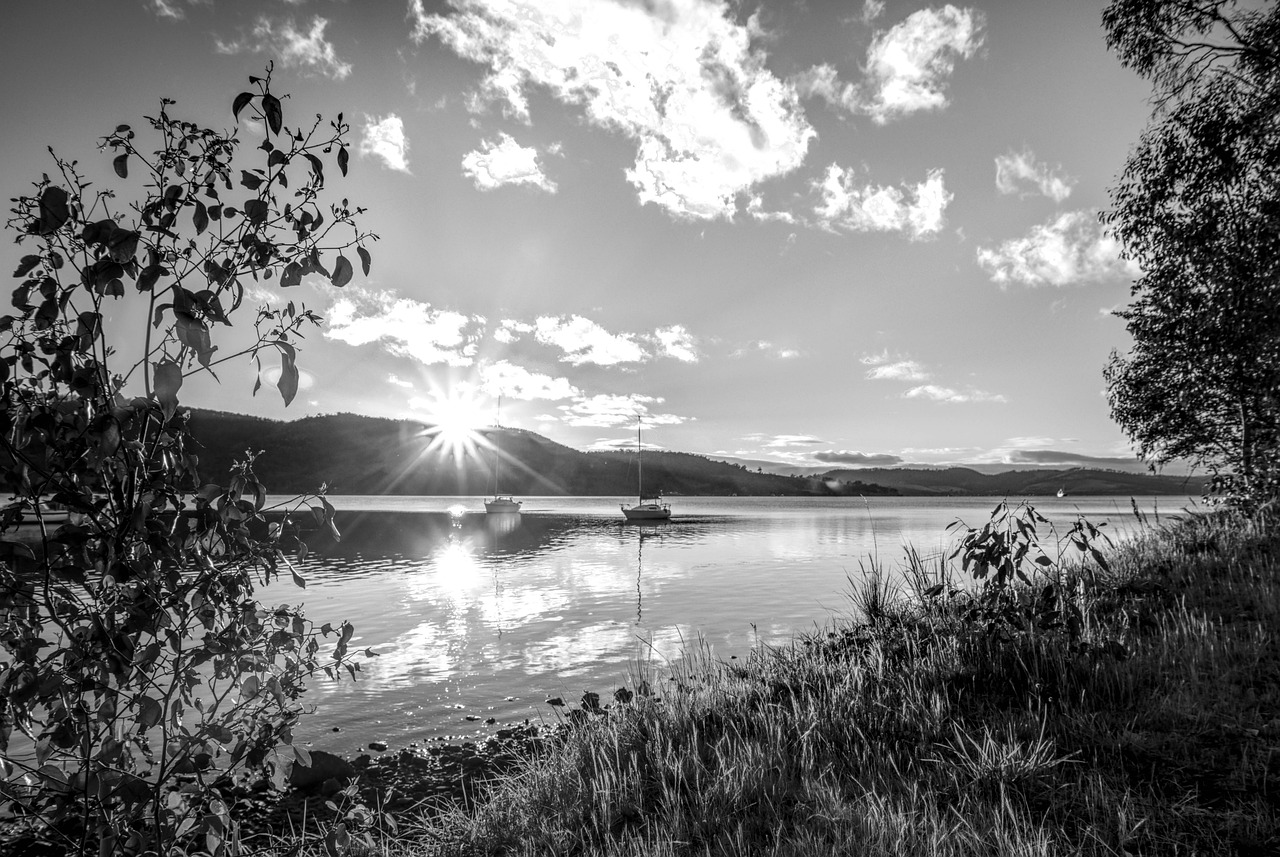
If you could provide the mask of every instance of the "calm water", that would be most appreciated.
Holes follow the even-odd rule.
[[[778,642],[849,612],[850,579],[860,579],[875,555],[887,570],[898,570],[907,542],[923,554],[938,554],[949,546],[944,527],[957,518],[981,524],[997,501],[991,498],[672,498],[675,519],[665,524],[623,524],[617,502],[604,498],[526,498],[521,516],[486,517],[479,497],[336,497],[344,540],[305,561],[306,590],[278,582],[262,592],[263,601],[303,602],[316,622],[349,620],[356,625],[356,644],[378,651],[357,683],[314,680],[307,695],[321,710],[306,721],[300,737],[337,752],[353,752],[378,739],[399,747],[415,741],[483,735],[513,720],[554,718],[547,696],[576,701],[585,689],[608,695],[640,667],[660,666],[702,640],[722,659],[745,653],[755,639]],[[1080,511],[1123,536],[1137,529],[1127,497],[1037,498],[1034,505],[1063,530]],[[1187,501],[1160,497],[1159,513],[1178,512]],[[1157,505],[1150,499],[1139,504],[1150,514]]]

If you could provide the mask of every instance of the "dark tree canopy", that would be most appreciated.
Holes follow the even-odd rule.
[[[1183,458],[1226,477],[1228,487],[1268,491],[1279,462],[1276,421],[1280,414],[1280,149],[1280,121],[1277,117],[1280,34],[1275,7],[1241,10],[1233,3],[1117,0],[1103,13],[1110,43],[1125,64],[1153,80],[1158,107],[1154,119],[1129,156],[1104,219],[1144,271],[1133,285],[1134,304],[1121,313],[1135,342],[1129,355],[1113,355],[1105,373],[1112,413],[1153,466]]]

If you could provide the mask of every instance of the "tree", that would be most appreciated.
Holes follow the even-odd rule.
[[[351,625],[314,627],[296,606],[259,604],[254,588],[286,571],[304,585],[286,555],[307,550],[298,533],[303,525],[333,528],[333,509],[320,493],[270,511],[250,452],[219,485],[205,479],[179,398],[184,379],[235,359],[280,358],[279,391],[287,405],[298,389],[297,339],[318,318],[304,306],[260,307],[248,340],[230,348],[250,278],[294,287],[311,274],[342,287],[352,278],[351,247],[368,273],[370,236],[355,224],[361,209],[324,198],[326,160],[347,173],[346,123],[288,125],[268,70],[234,99],[231,118],[261,122],[262,140],[251,156],[242,151],[239,136],[175,118],[166,98],[141,133],[156,144],[150,151],[131,127],[122,124],[100,141],[110,155],[117,192],[87,179],[78,163],[51,153],[55,170],[14,201],[8,226],[31,251],[19,263],[12,313],[0,319],[0,490],[13,496],[0,513],[0,800],[8,811],[38,823],[41,835],[73,853],[169,853],[193,843],[216,856],[239,848],[225,793],[238,771],[270,767],[278,780],[307,752],[291,743],[306,677],[359,667],[349,652]],[[333,637],[333,650],[321,654],[320,637]],[[60,526],[49,520],[59,509],[70,515]],[[131,317],[130,300],[146,308]]]
[[[1232,496],[1257,497],[1275,493],[1280,472],[1280,216],[1280,16],[1275,8],[1243,9],[1224,1],[1115,0],[1103,14],[1109,43],[1124,63],[1153,81],[1158,106],[1151,123],[1128,158],[1104,219],[1143,271],[1133,286],[1134,303],[1119,315],[1126,320],[1135,345],[1128,355],[1113,354],[1105,371],[1112,414],[1153,466],[1184,458],[1215,473],[1217,487]]]

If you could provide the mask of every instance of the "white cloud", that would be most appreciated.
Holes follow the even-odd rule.
[[[941,9],[921,9],[888,31],[877,35],[868,49],[867,68],[869,90],[864,107],[879,124],[916,111],[941,109],[947,105],[946,86],[958,58],[970,58],[982,44],[983,15],[973,9],[961,9],[949,4]]]
[[[976,261],[988,272],[991,280],[1003,286],[1015,282],[1034,287],[1047,285],[1060,286],[1139,276],[1140,270],[1134,262],[1120,259],[1120,243],[1104,231],[1098,220],[1096,209],[1061,213],[1046,223],[1034,226],[1024,238],[1005,241],[997,248],[979,248]]]
[[[534,0],[448,0],[456,11],[450,15],[427,14],[421,0],[411,0],[415,40],[436,37],[460,55],[489,67],[483,94],[504,104],[510,115],[529,121],[528,90],[537,86],[562,102],[581,107],[590,123],[623,133],[637,144],[635,165],[625,172],[642,203],[654,203],[680,219],[732,218],[736,196],[764,181],[788,173],[802,163],[815,132],[805,118],[794,89],[771,74],[761,51],[751,45],[756,26],[737,24],[727,0],[666,0],[656,4],[598,0],[565,0],[552,4]]]
[[[481,389],[492,395],[500,395],[523,400],[561,400],[579,396],[581,392],[564,377],[554,377],[535,372],[504,360],[482,366],[480,370]]]
[[[903,394],[903,398],[924,398],[939,402],[952,403],[975,402],[982,402],[986,401],[1002,403],[1008,401],[1003,395],[987,393],[979,390],[958,391],[954,389],[937,385],[929,384],[911,388]]]
[[[656,330],[654,336],[660,347],[659,354],[672,357],[683,362],[697,362],[699,358],[696,342],[692,334],[682,325],[678,324]]]
[[[538,163],[538,154],[535,148],[522,146],[507,134],[501,132],[497,141],[481,141],[481,149],[469,152],[462,160],[463,173],[474,182],[477,188],[483,191],[491,190],[509,184],[534,186],[550,193],[556,192],[556,184],[545,176]]]
[[[815,210],[820,222],[828,229],[841,229],[854,232],[887,231],[903,232],[914,240],[938,234],[944,224],[946,207],[954,195],[945,189],[942,169],[931,170],[926,180],[907,190],[891,187],[870,185],[858,186],[854,171],[831,164],[822,182],[815,182],[814,187],[822,194],[822,201]]]
[[[800,356],[800,352],[796,349],[778,345],[772,342],[763,340],[757,340],[733,351],[731,357],[742,357],[753,352],[762,352],[768,356],[784,359],[790,359]]]
[[[588,363],[600,365],[612,365],[625,362],[640,362],[648,356],[645,351],[629,334],[612,334],[593,321],[577,315],[566,317],[539,317],[534,324],[535,337],[539,342],[557,347],[563,352],[562,360],[573,365]]]
[[[1025,192],[1025,187],[1029,185],[1043,195],[1060,203],[1070,196],[1076,180],[1065,174],[1061,166],[1053,167],[1038,161],[1030,148],[1019,152],[1010,151],[995,158],[996,172],[996,187],[1001,194],[1011,194]]]
[[[863,7],[861,18],[864,24],[870,24],[884,12],[885,6],[885,0],[865,0]]]
[[[433,308],[430,304],[398,296],[393,292],[375,292],[347,289],[334,302],[328,311],[325,337],[357,346],[376,342],[393,355],[410,357],[424,364],[445,364],[453,366],[469,366],[474,362],[475,340],[484,318]]]
[[[874,363],[868,358],[864,358],[862,362],[872,366],[866,373],[867,379],[876,380],[922,381],[932,377],[921,364],[913,360],[901,360],[890,362]]]
[[[599,394],[579,397],[572,405],[563,405],[559,408],[564,414],[562,420],[572,426],[606,427],[636,424],[637,415],[642,416],[645,426],[682,424],[686,419],[677,415],[654,413],[648,406],[661,403],[664,399],[647,396],[637,395],[624,396],[607,394]]]
[[[352,65],[339,59],[333,46],[324,36],[328,20],[319,16],[313,16],[308,30],[299,29],[292,19],[274,23],[264,16],[259,18],[250,35],[236,42],[215,41],[218,52],[226,54],[251,53],[263,53],[276,56],[284,67],[310,68],[333,79],[344,79],[351,73]]]
[[[493,334],[493,338],[500,343],[509,344],[516,341],[521,335],[533,332],[534,328],[532,324],[524,323],[514,319],[503,319]]]
[[[821,439],[813,436],[805,435],[776,435],[769,437],[771,438],[762,444],[766,448],[781,448],[783,449],[798,446],[804,446],[821,445],[826,442]],[[764,437],[758,436],[761,440]]]
[[[173,0],[149,0],[146,6],[152,10],[156,15],[162,18],[168,18],[172,20],[180,20],[185,18],[185,10]]]
[[[408,141],[401,118],[392,113],[382,119],[368,117],[358,148],[359,155],[379,158],[389,169],[409,173],[408,156]]]
[[[412,389],[414,386],[413,382],[401,378],[393,373],[388,375],[387,379],[389,383],[407,389]]]

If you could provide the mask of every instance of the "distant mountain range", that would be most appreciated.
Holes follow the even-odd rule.
[[[307,417],[288,422],[193,408],[190,419],[203,479],[221,481],[234,461],[245,457],[246,450],[258,455],[254,471],[273,494],[312,491],[324,483],[334,494],[473,495],[493,493],[493,445],[502,450],[500,493],[523,495],[631,496],[637,491],[636,454],[628,451],[581,452],[520,428],[488,428],[477,433],[487,441],[467,450],[433,446],[421,423],[345,414]],[[1013,496],[1057,493],[1134,495],[1199,493],[1203,481],[1083,469],[1020,471],[986,475],[963,467],[940,470],[886,469],[832,470],[820,473],[782,475],[689,453],[645,451],[643,461],[644,485],[667,495],[844,496],[873,495],[984,495]]]

